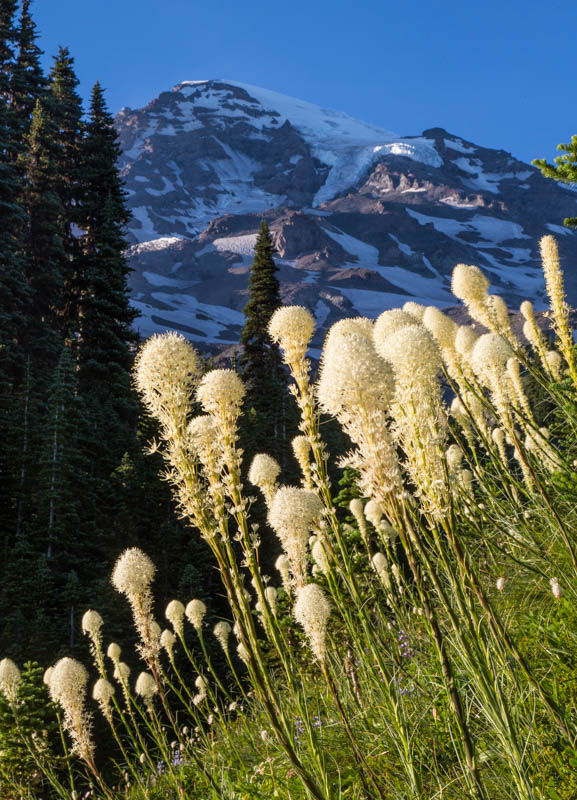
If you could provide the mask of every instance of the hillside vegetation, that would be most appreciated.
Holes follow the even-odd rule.
[[[300,434],[292,444],[303,475],[299,486],[285,486],[280,465],[268,454],[256,454],[243,484],[238,436],[245,386],[233,369],[206,370],[193,346],[172,332],[147,340],[137,358],[134,381],[158,426],[160,451],[182,516],[211,547],[229,612],[213,626],[206,625],[206,604],[198,598],[178,597],[159,610],[153,602],[154,563],[136,546],[120,553],[111,582],[132,613],[140,670],[131,672],[99,611],[87,611],[82,622],[93,656],[92,668],[65,656],[46,671],[42,688],[37,666],[20,669],[8,658],[0,662],[0,794],[5,798],[121,798],[125,800],[232,798],[464,800],[568,800],[577,796],[577,609],[576,466],[577,367],[556,242],[547,236],[541,243],[552,333],[542,332],[530,301],[523,302],[524,342],[515,335],[503,299],[488,293],[488,281],[477,267],[460,264],[454,269],[452,289],[476,322],[460,327],[436,308],[409,303],[376,319],[344,319],[329,329],[315,382],[306,356],[315,321],[303,306],[281,307],[273,315],[268,329],[293,377],[291,389],[301,413]],[[340,464],[346,474],[338,495],[328,476],[328,451],[322,441],[325,415],[335,418],[352,444]],[[282,551],[272,571],[261,557],[261,530],[250,519],[257,492],[263,496]]]

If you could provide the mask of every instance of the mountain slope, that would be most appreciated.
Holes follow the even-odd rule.
[[[123,109],[116,118],[123,151],[122,165],[134,217],[130,227],[133,303],[143,314],[137,324],[144,335],[173,326],[207,347],[238,341],[252,249],[260,220],[264,216],[275,235],[284,301],[305,304],[315,313],[321,329],[341,316],[359,313],[375,317],[382,309],[401,305],[408,297],[442,306],[454,302],[449,290],[451,269],[457,262],[476,263],[488,273],[495,289],[514,303],[528,296],[540,303],[543,289],[537,247],[539,237],[552,231],[559,237],[572,301],[577,299],[577,235],[560,226],[563,217],[575,214],[576,192],[543,178],[537,170],[500,151],[483,148],[435,128],[418,137],[401,137],[333,111],[263,89],[231,81],[183,82],[139,110]]]

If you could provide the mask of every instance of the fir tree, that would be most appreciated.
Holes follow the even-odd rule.
[[[19,26],[17,32],[17,51],[10,84],[10,102],[13,128],[18,141],[23,141],[29,130],[34,109],[38,100],[42,95],[47,84],[40,62],[42,52],[36,43],[38,36],[37,29],[30,12],[31,0],[23,0]]]
[[[0,527],[4,537],[13,529],[15,491],[18,483],[18,467],[14,459],[14,443],[13,436],[18,410],[15,401],[15,393],[23,375],[25,360],[21,346],[22,333],[25,327],[28,296],[22,256],[22,238],[24,222],[24,213],[18,201],[22,189],[14,161],[16,137],[10,123],[11,119],[8,103],[10,79],[12,73],[15,35],[14,18],[17,4],[15,0],[6,0],[0,4]]]
[[[68,269],[68,259],[64,244],[65,236],[64,208],[59,194],[60,178],[56,170],[56,161],[58,156],[57,127],[50,114],[51,107],[36,101],[30,132],[27,138],[27,151],[25,162],[26,187],[24,195],[28,217],[28,234],[26,267],[31,296],[31,311],[27,333],[27,349],[37,367],[53,370],[62,345],[62,336],[64,305],[62,294],[65,273]]]
[[[138,340],[131,326],[138,313],[130,306],[127,284],[128,267],[124,255],[125,247],[124,228],[129,218],[125,203],[126,194],[117,167],[120,150],[112,118],[107,110],[101,86],[97,83],[93,88],[89,118],[82,150],[82,227],[85,233],[82,239],[82,253],[80,258],[79,283],[81,290],[79,300],[79,387],[83,394],[99,394],[107,398],[114,396],[125,401],[131,394],[130,389],[131,346]]]
[[[18,5],[18,0],[3,0],[0,4],[0,54],[1,94],[5,100],[8,96],[9,77],[10,75],[16,46],[17,34],[15,23],[15,18]]]
[[[245,322],[240,339],[243,350],[240,361],[247,389],[246,412],[246,439],[243,443],[248,456],[263,450],[277,457],[282,454],[285,435],[285,376],[278,346],[271,341],[268,335],[268,324],[273,313],[281,304],[280,287],[276,274],[278,268],[273,257],[275,249],[266,221],[262,220],[256,242],[254,260],[251,267],[249,281],[249,299],[244,309]]]
[[[0,761],[0,790],[3,800],[22,800],[22,798],[35,796],[44,790],[44,780],[38,770],[36,761],[23,738],[36,740],[36,745],[40,751],[57,742],[58,727],[55,721],[54,710],[42,681],[43,668],[37,663],[27,662],[22,670],[18,696],[17,722],[12,708],[4,697],[0,694],[0,750],[2,754]],[[64,765],[54,763],[55,767]]]
[[[564,154],[554,159],[554,165],[548,163],[546,159],[536,159],[532,161],[533,165],[539,168],[544,176],[568,184],[577,184],[577,135],[573,135],[569,143],[560,143],[556,148]],[[569,227],[577,228],[577,217],[573,217],[564,219],[564,224]]]
[[[62,319],[64,332],[74,341],[78,325],[78,296],[80,292],[78,271],[79,241],[81,210],[81,154],[83,130],[82,112],[82,101],[77,91],[77,87],[79,82],[74,70],[74,61],[67,48],[60,48],[49,76],[49,90],[45,99],[47,113],[55,127],[55,141],[57,146],[52,159],[52,165],[57,179],[56,190],[64,211],[63,226],[64,246],[67,256],[67,267],[63,277],[64,296],[65,300]]]

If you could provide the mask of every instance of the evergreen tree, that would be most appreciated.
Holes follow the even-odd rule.
[[[49,76],[49,90],[45,99],[47,113],[55,127],[55,142],[57,146],[51,161],[56,177],[56,190],[64,211],[63,242],[67,257],[67,267],[63,276],[64,304],[62,321],[64,333],[74,342],[78,326],[78,297],[80,292],[78,271],[79,241],[81,213],[81,189],[83,121],[82,100],[76,90],[79,82],[74,70],[74,61],[67,48],[60,48]]]
[[[8,90],[11,70],[16,47],[17,33],[15,22],[15,18],[18,5],[18,0],[3,0],[0,4],[0,70],[2,82],[0,86],[0,94],[6,100],[9,94]]]
[[[48,697],[47,687],[42,683],[43,668],[37,663],[27,662],[22,669],[17,702],[17,724],[12,706],[0,694],[0,794],[4,800],[19,800],[37,795],[45,790],[43,778],[39,772],[36,761],[23,740],[23,735],[27,740],[34,739],[40,755],[46,755],[42,751],[58,741],[58,727],[55,721],[54,709]],[[54,768],[63,767],[63,763],[55,764]]]
[[[286,436],[285,389],[286,379],[278,346],[271,341],[268,335],[268,324],[274,311],[281,306],[280,287],[276,274],[278,268],[273,257],[275,249],[267,223],[262,220],[256,242],[254,260],[251,267],[249,279],[249,299],[244,309],[245,322],[240,339],[243,350],[240,361],[247,390],[244,450],[249,457],[255,453],[265,451],[276,457],[282,457]]]
[[[30,11],[31,0],[23,0],[17,36],[17,51],[10,84],[10,102],[13,128],[18,141],[23,141],[29,130],[34,109],[38,100],[42,95],[47,85],[40,62],[42,52],[36,43],[38,36],[36,26],[32,18]]]
[[[82,252],[79,262],[79,338],[78,351],[80,392],[93,397],[95,393],[107,398],[114,396],[124,403],[130,396],[130,407],[135,410],[130,388],[131,348],[138,339],[131,326],[138,313],[130,306],[127,284],[128,267],[124,255],[125,247],[124,228],[129,218],[125,203],[126,194],[117,167],[120,149],[112,118],[107,110],[101,86],[98,82],[93,89],[89,117],[82,149],[82,227],[85,233],[82,239]]]
[[[23,374],[25,361],[21,345],[22,333],[25,327],[28,296],[22,256],[22,235],[24,223],[24,214],[18,202],[21,187],[14,160],[16,138],[10,124],[10,111],[8,105],[10,78],[12,72],[15,36],[14,17],[17,5],[16,0],[4,0],[0,5],[0,528],[4,537],[13,529],[15,506],[14,500],[18,479],[18,466],[15,461],[14,432],[18,411],[15,395]]]
[[[539,168],[544,176],[568,184],[577,184],[577,135],[573,135],[569,143],[560,143],[557,147],[558,150],[563,152],[564,154],[554,159],[554,165],[548,163],[546,159],[536,159],[532,161],[533,165]],[[573,217],[564,219],[564,224],[569,227],[577,228],[577,217]]]
[[[28,217],[28,227],[26,269],[31,295],[31,310],[26,339],[28,352],[32,357],[36,368],[48,367],[50,373],[54,368],[62,346],[62,335],[64,304],[62,296],[64,277],[68,268],[68,259],[64,244],[65,236],[65,218],[63,205],[59,193],[61,185],[60,177],[56,170],[56,161],[58,156],[57,127],[50,113],[52,107],[36,101],[30,132],[27,138],[27,153],[24,161],[26,184],[24,195]]]

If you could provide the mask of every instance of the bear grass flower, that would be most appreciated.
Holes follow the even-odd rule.
[[[414,316],[400,309],[392,309],[382,312],[376,319],[373,330],[373,337],[375,342],[383,340],[400,329],[412,325],[418,324]]]
[[[239,416],[245,393],[244,383],[233,369],[216,369],[205,374],[198,385],[196,396],[204,411],[220,420],[235,419]]]
[[[295,365],[303,361],[306,357],[307,350],[315,328],[315,320],[311,313],[304,306],[286,306],[278,309],[273,313],[268,326],[268,331],[272,340],[279,345],[283,352],[286,363]]]
[[[162,422],[167,422],[171,419],[181,425],[185,424],[187,415],[189,411],[192,392],[203,371],[202,362],[198,354],[184,336],[173,331],[153,336],[146,341],[136,357],[134,371],[136,387],[149,411]]]
[[[192,599],[187,605],[185,611],[186,617],[198,633],[201,634],[203,621],[207,611],[206,603],[199,599]]]
[[[257,453],[254,457],[248,472],[248,482],[262,490],[267,506],[271,503],[277,490],[277,486],[276,481],[281,471],[281,467],[275,459],[267,454],[261,453]]]
[[[147,591],[154,578],[156,567],[148,556],[140,548],[133,547],[124,551],[116,562],[112,575],[112,583],[115,589],[129,598],[141,595]]]
[[[382,508],[379,503],[371,499],[367,503],[364,509],[364,514],[367,520],[378,530],[382,518],[384,513]]]
[[[108,646],[107,651],[107,655],[115,664],[119,660],[121,653],[121,649],[118,644],[113,642]]]
[[[487,295],[489,288],[489,282],[481,270],[477,266],[471,265],[459,264],[454,267],[452,275],[451,289],[453,294],[467,305],[472,301],[477,302],[483,302]]]
[[[147,703],[151,701],[152,697],[158,692],[158,688],[154,678],[150,673],[143,671],[139,675],[135,684],[135,693],[144,699]]]
[[[325,575],[329,572],[329,563],[323,542],[319,538],[312,544],[311,553],[316,566],[321,573]]]
[[[225,620],[221,620],[215,624],[213,631],[215,637],[225,653],[228,652],[229,643],[229,639],[232,632],[232,628],[229,622]]]
[[[101,677],[96,682],[93,688],[92,695],[93,699],[97,702],[104,717],[110,722],[112,718],[110,703],[115,693],[114,687],[112,685],[107,679]]]
[[[420,304],[413,301],[407,301],[402,307],[402,311],[412,317],[415,321],[422,322],[424,314],[426,310],[426,306]]]
[[[174,655],[173,653],[174,649],[177,639],[173,631],[169,629],[162,630],[160,637],[160,644],[167,654],[172,663]]]
[[[291,590],[290,565],[289,559],[285,553],[283,553],[275,560],[275,567],[280,574],[282,583],[285,591],[290,592]]]
[[[68,657],[63,657],[54,666],[50,677],[49,692],[52,700],[61,706],[64,712],[64,728],[69,734],[73,742],[73,750],[88,763],[93,763],[94,745],[91,736],[91,719],[84,707],[88,677],[88,673],[85,667],[78,661]]]
[[[10,704],[16,702],[21,681],[21,672],[15,663],[10,658],[3,658],[0,662],[0,691]]]
[[[356,409],[363,409],[369,412],[376,410],[385,410],[393,395],[394,385],[392,373],[388,364],[379,357],[371,339],[365,335],[354,332],[344,332],[334,335],[332,328],[323,348],[320,373],[316,391],[320,407],[324,411],[339,418],[344,414],[354,414]]]
[[[306,436],[301,435],[293,438],[292,443],[292,449],[301,470],[303,477],[303,482],[304,488],[313,489],[313,484],[311,466],[310,460],[311,448],[310,442]]]
[[[89,610],[82,616],[81,626],[83,633],[87,634],[92,638],[100,638],[100,632],[103,625],[103,621],[101,616],[97,611]]]
[[[185,608],[183,603],[175,599],[169,602],[165,610],[165,617],[171,624],[175,632],[178,636],[182,637],[184,626],[183,622],[185,614]]]
[[[294,618],[302,627],[308,640],[311,650],[318,661],[324,663],[326,656],[326,639],[327,625],[331,610],[331,604],[320,586],[314,583],[310,583],[299,588],[293,611]]]
[[[307,549],[308,538],[312,527],[320,521],[323,511],[323,507],[319,498],[312,491],[295,487],[286,486],[278,489],[270,506],[268,518],[269,523],[277,535],[288,558],[294,579],[299,584],[303,582],[306,571]]]

